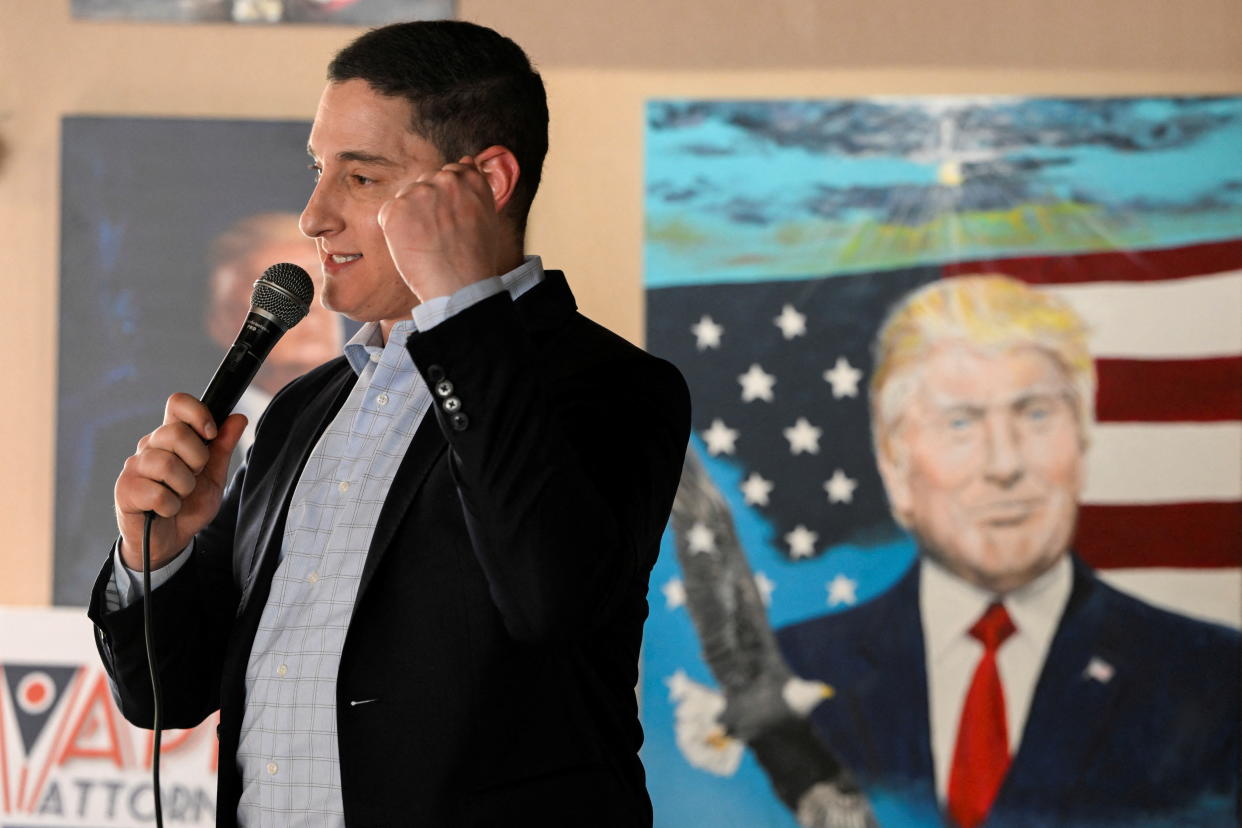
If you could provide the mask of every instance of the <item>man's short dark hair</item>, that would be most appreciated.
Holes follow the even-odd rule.
[[[509,208],[520,232],[524,231],[526,218],[540,180],[543,161],[547,151],[548,114],[544,84],[522,49],[513,41],[488,28],[463,21],[440,20],[399,23],[368,31],[340,51],[328,67],[328,81],[337,83],[360,78],[381,94],[408,99],[413,108],[412,130],[437,148],[448,162],[497,144],[513,152],[521,171]]]

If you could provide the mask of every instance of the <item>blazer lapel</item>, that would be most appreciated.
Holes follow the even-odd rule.
[[[862,636],[861,653],[873,669],[855,685],[860,701],[857,712],[866,729],[865,737],[880,777],[895,782],[920,800],[925,795],[934,804],[935,799],[927,701],[928,697],[924,647],[918,597],[919,567],[916,562],[884,599],[887,603],[887,614],[880,626],[887,634]]]
[[[936,812],[927,707],[927,685],[918,599],[918,567],[917,562],[892,588],[869,603],[836,617],[826,616],[782,632],[782,643],[796,672],[804,677],[824,681],[836,688],[837,696],[817,707],[811,716],[826,742],[841,755],[865,789],[889,799],[899,799],[905,807],[913,803],[919,812]]]
[[[989,816],[989,825],[1021,824],[1033,814],[1049,815],[1052,804],[1071,800],[1070,792],[1081,783],[1101,740],[1107,737],[1116,707],[1114,701],[1127,676],[1123,649],[1113,646],[1103,634],[1106,609],[1098,598],[1094,576],[1075,560],[1074,587],[1038,680],[1019,748]]]
[[[239,572],[246,573],[238,615],[242,615],[253,596],[257,584],[269,581],[275,567],[266,564],[277,560],[290,500],[295,486],[314,446],[343,405],[355,383],[356,376],[342,359],[342,369],[327,381],[323,390],[312,395],[303,415],[294,419],[270,474],[271,490],[261,501],[266,504],[260,528],[254,544],[240,553]],[[260,603],[267,601],[265,593]]]
[[[356,609],[392,541],[401,522],[436,462],[448,446],[434,412],[429,410],[418,427],[400,465],[381,510],[363,569],[354,604]]]
[[[239,536],[235,559],[236,575],[242,582],[242,595],[237,611],[237,620],[230,638],[221,678],[221,722],[217,729],[221,756],[234,757],[238,746],[245,699],[244,676],[255,634],[262,615],[279,557],[279,546],[293,489],[314,445],[342,406],[357,377],[342,358],[340,368],[326,379],[322,388],[306,390],[309,401],[304,409],[297,409],[288,425],[289,435],[249,499],[262,511],[261,516],[240,515],[239,528],[254,520],[260,521],[253,541]],[[236,765],[230,761],[220,763],[217,802],[221,816],[235,812],[241,791],[241,780]]]

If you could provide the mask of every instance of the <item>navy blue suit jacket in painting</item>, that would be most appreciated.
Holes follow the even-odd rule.
[[[1022,740],[986,823],[989,828],[1139,826],[1238,826],[1241,637],[1238,632],[1157,609],[1102,583],[1087,566],[1075,559],[1073,589],[1036,686]],[[831,684],[838,693],[811,714],[815,732],[857,776],[883,825],[940,825],[944,818],[936,798],[929,732],[928,696],[916,564],[887,594],[857,608],[786,627],[778,632],[779,643],[795,674]],[[1094,658],[1112,667],[1112,672],[1086,669]]]

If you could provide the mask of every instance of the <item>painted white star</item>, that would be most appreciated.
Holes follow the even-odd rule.
[[[771,605],[771,595],[777,585],[762,572],[757,572],[754,576],[755,585],[759,592],[762,601],[765,606]]]
[[[819,440],[822,434],[822,429],[811,425],[805,418],[799,417],[793,427],[784,429],[783,434],[789,443],[791,453],[795,455],[805,452],[812,454],[819,454]]]
[[[696,348],[701,351],[710,348],[719,348],[724,331],[724,327],[714,322],[710,316],[704,315],[696,324],[691,327],[691,332],[696,336]]]
[[[692,554],[709,553],[715,552],[715,538],[713,532],[700,522],[696,522],[687,533],[687,542],[689,550]]]
[[[791,557],[795,559],[811,557],[814,553],[814,545],[818,538],[818,534],[799,524],[795,529],[784,536],[785,541],[789,545]]]
[[[853,493],[858,484],[857,480],[849,477],[839,468],[834,471],[832,477],[822,485],[828,496],[829,503],[848,503],[852,502]]]
[[[766,373],[758,363],[751,365],[746,373],[738,376],[738,380],[742,387],[742,402],[748,402],[759,399],[769,402],[773,401],[773,387],[776,381],[776,376]]]
[[[666,609],[672,610],[685,605],[686,601],[686,594],[683,582],[677,577],[670,578],[663,586],[662,591],[666,600]]]
[[[756,472],[752,472],[740,485],[746,504],[751,505],[767,506],[769,502],[769,496],[774,487],[773,483],[765,479]]]
[[[827,603],[829,607],[841,605],[853,605],[857,603],[856,589],[858,584],[855,580],[849,578],[842,573],[838,573],[826,586],[828,593]]]
[[[862,372],[851,365],[845,357],[838,357],[833,368],[823,373],[823,378],[831,384],[834,399],[839,399],[843,397],[858,397],[858,384],[862,376]]]
[[[795,309],[792,305],[786,304],[783,308],[781,314],[774,319],[774,323],[779,327],[785,339],[789,340],[806,333],[806,317]]]
[[[708,429],[701,434],[707,445],[709,455],[716,456],[722,453],[727,454],[735,454],[735,442],[739,436],[739,432],[726,426],[719,418],[713,420]]]

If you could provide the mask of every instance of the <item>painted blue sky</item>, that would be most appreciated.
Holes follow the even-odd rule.
[[[777,278],[816,277],[871,268],[1032,254],[1170,246],[1242,235],[1242,98],[1147,98],[1071,99],[926,97],[781,101],[651,101],[647,108],[646,179],[646,270],[648,286]]]

